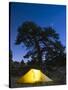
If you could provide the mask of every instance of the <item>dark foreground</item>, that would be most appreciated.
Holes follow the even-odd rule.
[[[39,86],[45,86],[58,85],[65,85],[66,83],[66,71],[64,67],[62,67],[57,70],[55,70],[51,72],[46,72],[46,75],[52,79],[54,81],[50,82],[41,82],[43,83],[40,82],[32,84],[19,84],[15,82],[21,77],[15,77],[11,76],[10,79],[11,77],[10,86],[12,88],[25,87],[32,87],[36,86],[34,87]]]
[[[12,77],[11,80],[11,88],[26,87],[32,87],[36,86],[34,87],[39,86],[44,86],[57,85],[63,85],[67,83],[63,82],[57,81],[47,82],[41,82],[43,83],[40,82],[32,84],[27,84],[29,83],[25,84],[19,84],[15,82],[17,81],[19,77]]]

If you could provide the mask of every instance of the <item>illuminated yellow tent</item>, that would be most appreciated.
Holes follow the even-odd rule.
[[[53,81],[51,79],[44,74],[39,70],[35,69],[30,69],[27,73],[18,80],[17,79],[17,83],[33,83],[40,82],[44,82]]]

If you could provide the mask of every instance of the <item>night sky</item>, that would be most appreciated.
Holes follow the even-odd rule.
[[[55,29],[58,34],[59,32],[60,38],[60,40],[65,47],[66,41],[66,34],[65,36],[66,32],[66,7],[62,5],[63,6],[59,5],[53,5],[39,4],[41,5],[37,4],[33,4],[17,3],[11,3],[10,6],[10,47],[12,51],[13,55],[13,60],[16,61],[21,61],[23,58],[26,63],[27,59],[24,59],[23,57],[26,53],[26,47],[21,45],[15,45],[15,42],[17,34],[17,30],[20,25],[25,21],[32,21],[36,23],[38,25],[42,27],[46,27],[51,26]]]

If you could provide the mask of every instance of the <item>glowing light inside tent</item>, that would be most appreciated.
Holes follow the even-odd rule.
[[[27,82],[32,83],[37,82],[40,78],[41,76],[39,71],[35,70],[32,69],[31,71],[26,74],[23,78],[23,82],[25,83],[29,83]]]
[[[46,76],[39,70],[33,69],[32,69],[28,72],[17,81],[17,83],[32,83],[39,82],[44,81],[42,82],[47,81],[51,81],[51,79],[50,79]]]
[[[33,70],[33,81],[36,82],[40,80],[41,76],[41,74],[39,70]]]

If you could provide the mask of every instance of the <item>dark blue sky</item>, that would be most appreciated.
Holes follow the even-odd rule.
[[[27,60],[22,57],[24,56],[26,52],[26,48],[24,46],[20,45],[16,45],[14,44],[16,39],[17,34],[17,30],[20,25],[25,21],[32,21],[41,26],[42,27],[53,26],[53,28],[57,31],[55,32],[59,33],[60,37],[60,39],[63,45],[65,45],[66,41],[66,35],[65,37],[66,31],[66,7],[62,5],[63,6],[59,5],[48,5],[42,4],[44,5],[40,4],[41,5],[37,4],[31,4],[15,3],[11,3],[10,6],[11,7],[10,10],[10,40],[11,38],[10,43],[11,41],[10,46],[12,47],[10,47],[13,53],[13,60],[16,61],[22,61],[20,60],[24,59],[26,63]]]

